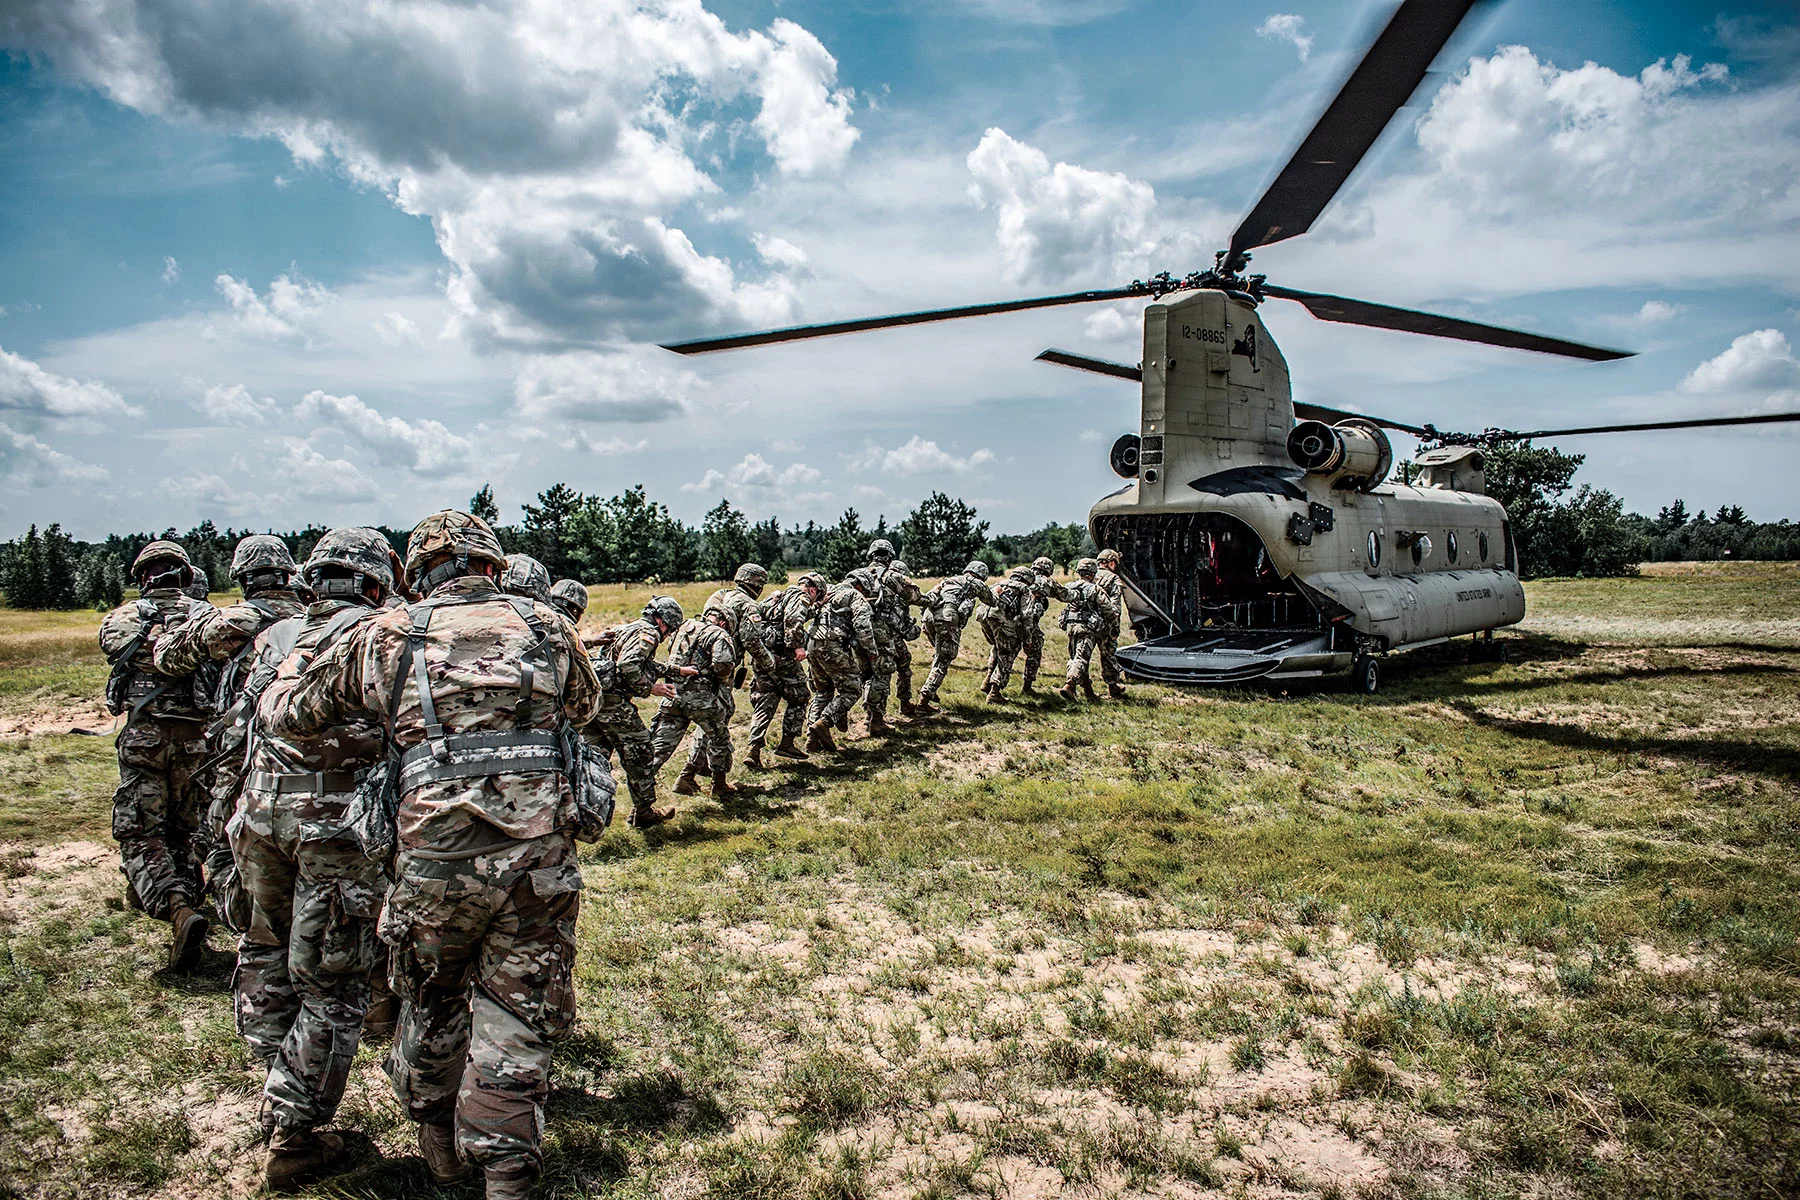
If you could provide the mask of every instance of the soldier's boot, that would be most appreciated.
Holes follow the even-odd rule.
[[[210,927],[206,918],[188,906],[184,897],[172,903],[170,918],[172,937],[168,955],[168,965],[171,970],[186,971],[197,965]]]
[[[277,1126],[270,1140],[265,1166],[265,1182],[269,1192],[282,1193],[297,1191],[309,1181],[341,1161],[344,1156],[344,1143],[342,1137],[334,1133]]]
[[[1035,696],[1038,694],[1035,688],[1035,680],[1031,677],[1027,677],[1022,680],[1021,693],[1022,696]]]
[[[711,796],[716,799],[737,795],[741,789],[730,783],[727,772],[714,772],[711,776]]]
[[[835,751],[837,747],[831,731],[831,725],[822,719],[808,727],[808,735],[806,746],[807,752],[816,752]]]
[[[916,713],[927,715],[939,711],[934,695],[922,692],[915,707]]]
[[[486,1200],[525,1200],[530,1195],[539,1173],[537,1166],[521,1158],[486,1167],[484,1174]]]
[[[888,723],[883,715],[875,714],[869,717],[867,723],[867,736],[871,737],[882,736],[890,736],[893,732],[893,727]]]
[[[1112,682],[1107,685],[1108,696],[1112,699],[1122,701],[1128,699],[1128,694],[1122,685],[1116,682]]]
[[[673,788],[674,792],[679,795],[690,796],[699,794],[699,789],[696,768],[691,763],[683,770]]]
[[[442,1188],[469,1179],[474,1169],[461,1159],[456,1149],[453,1126],[449,1124],[420,1123],[417,1127],[418,1147],[434,1183]]]
[[[667,822],[675,817],[674,809],[656,809],[652,803],[634,806],[628,818],[630,826],[642,830]]]
[[[900,707],[902,715],[910,718],[919,715],[920,709],[912,700],[906,697],[902,697],[900,703]]]
[[[745,765],[759,771],[769,769],[769,765],[762,759],[762,744],[752,744],[743,760]]]
[[[1071,679],[1066,681],[1063,687],[1059,689],[1056,694],[1065,700],[1072,702],[1078,700],[1077,689],[1077,680]]]
[[[1098,701],[1099,698],[1095,690],[1089,677],[1083,676],[1080,680],[1080,684],[1086,697],[1090,701]]]
[[[792,737],[783,736],[773,751],[777,756],[804,761],[808,758],[807,751],[799,746]]]
[[[850,720],[848,709],[836,719],[835,725],[837,732],[848,733]]]

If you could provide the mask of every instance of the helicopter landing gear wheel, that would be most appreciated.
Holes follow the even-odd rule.
[[[1377,659],[1368,655],[1358,655],[1353,661],[1351,672],[1352,686],[1356,692],[1366,695],[1374,695],[1380,688],[1380,665]]]

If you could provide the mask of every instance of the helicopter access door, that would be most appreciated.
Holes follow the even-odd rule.
[[[1349,668],[1354,637],[1342,621],[1335,621],[1272,564],[1260,537],[1244,522],[1221,513],[1164,513],[1139,516],[1109,516],[1096,519],[1094,533],[1097,543],[1116,547],[1122,555],[1129,615],[1140,641],[1117,652],[1131,675],[1160,682],[1217,683],[1317,675]]]

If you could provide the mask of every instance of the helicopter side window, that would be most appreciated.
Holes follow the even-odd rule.
[[[1455,531],[1449,531],[1446,535],[1446,555],[1449,562],[1454,565],[1458,559],[1458,543]]]
[[[1412,558],[1415,565],[1420,565],[1431,555],[1432,543],[1428,534],[1420,533],[1415,535],[1411,548]]]
[[[1489,541],[1487,533],[1484,531],[1479,534],[1478,543],[1478,550],[1479,556],[1482,562],[1487,562],[1489,557]]]
[[[1378,531],[1371,531],[1367,538],[1368,563],[1370,570],[1379,567],[1381,560],[1381,541]]]

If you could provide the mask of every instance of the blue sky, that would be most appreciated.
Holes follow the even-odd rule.
[[[970,498],[1000,530],[1077,519],[1113,485],[1104,450],[1137,420],[1134,389],[1032,363],[1045,345],[1135,362],[1139,324],[1130,306],[1044,312],[684,361],[653,349],[656,339],[1088,287],[1205,266],[1364,45],[1379,5],[1042,0],[882,3],[617,3],[203,4],[196,0],[11,0],[0,27],[0,534],[57,519],[80,535],[214,520],[241,526],[380,520],[401,526],[492,481],[506,510],[556,480],[606,494],[638,482],[692,520],[725,494],[754,514],[829,521],[846,505],[897,518],[935,487]],[[1800,36],[1791,6],[1517,0],[1481,9],[1314,233],[1256,256],[1276,282],[1446,311],[1642,351],[1634,360],[1598,366],[1321,324],[1286,303],[1265,310],[1304,398],[1449,427],[1521,427],[1800,409]],[[1649,513],[1669,501],[1745,504],[1758,518],[1800,517],[1799,434],[1770,429],[1569,439],[1589,460],[1581,476]]]

